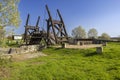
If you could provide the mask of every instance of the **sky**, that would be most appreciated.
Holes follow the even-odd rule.
[[[39,16],[41,17],[39,27],[40,25],[40,29],[42,28],[46,29],[46,21],[45,21],[48,17],[48,15],[46,11],[45,6],[47,4],[51,12],[51,14],[54,19],[58,19],[58,17],[56,13],[56,9],[59,9],[60,11],[66,26],[66,29],[69,35],[71,35],[72,30],[77,27],[80,26],[81,26],[88,32],[89,29],[94,28],[98,31],[98,35],[100,36],[104,32],[109,34],[112,37],[116,37],[120,35],[120,0],[20,0],[20,2],[18,6],[19,12],[20,12],[20,16],[22,21],[19,28],[16,30],[15,31],[16,34],[23,34],[24,32],[24,28],[28,12],[30,14],[30,18],[29,25],[35,25],[36,23],[37,17]]]

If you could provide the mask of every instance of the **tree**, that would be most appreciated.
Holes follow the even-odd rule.
[[[0,39],[3,43],[3,40],[5,35],[5,31],[6,33],[5,27],[11,27],[9,28],[18,27],[20,23],[21,22],[19,13],[18,8],[18,6],[19,0],[0,0]]]
[[[110,38],[110,36],[106,33],[102,33],[101,38],[101,39],[105,39],[109,40]]]
[[[2,41],[5,35],[5,30],[1,28],[0,29],[0,41]]]
[[[86,38],[86,33],[84,29],[80,26],[77,27],[72,30],[72,36],[75,38]]]
[[[88,38],[97,38],[98,33],[96,29],[94,28],[93,28],[89,30],[88,33]]]
[[[20,17],[18,9],[18,6],[19,0],[0,0],[0,27],[12,26],[17,27],[19,26],[20,22]]]

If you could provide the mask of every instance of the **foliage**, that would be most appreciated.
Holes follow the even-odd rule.
[[[6,44],[7,46],[12,47],[19,47],[20,45],[20,43],[19,45],[17,41],[7,41]]]
[[[105,39],[109,40],[110,38],[110,36],[106,33],[102,33],[101,38],[101,39]]]
[[[72,36],[75,38],[86,38],[86,34],[85,29],[84,29],[80,26],[77,27],[72,30]]]
[[[15,41],[15,40],[4,39],[4,40],[0,42],[0,47],[18,47],[23,43],[22,40]]]
[[[4,41],[3,40],[5,36],[5,30],[4,29],[0,27],[0,41]]]
[[[7,47],[6,41],[5,37],[4,39],[0,40],[0,47]]]
[[[0,27],[13,26],[17,27],[18,25],[19,27],[20,22],[20,18],[18,10],[18,6],[19,0],[0,0]]]
[[[94,28],[93,28],[89,30],[88,33],[88,38],[97,38],[98,33],[96,29]]]

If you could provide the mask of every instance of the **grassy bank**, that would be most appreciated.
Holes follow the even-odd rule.
[[[44,49],[42,52],[46,54],[48,55],[46,56],[37,58],[21,61],[17,61],[8,62],[4,67],[7,73],[7,74],[2,73],[5,71],[0,71],[0,80],[120,80],[120,43],[111,43],[106,47],[104,47],[104,51],[103,54],[97,54],[95,49],[87,49],[83,50],[75,49],[60,49],[52,48]],[[1,76],[1,75],[3,75],[4,74],[4,76]]]

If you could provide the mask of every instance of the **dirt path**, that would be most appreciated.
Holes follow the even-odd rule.
[[[15,54],[4,54],[3,57],[6,58],[10,59],[14,61],[21,61],[33,58],[36,58],[42,56],[46,56],[48,55],[41,53],[43,52],[35,52],[31,53],[27,53]]]

